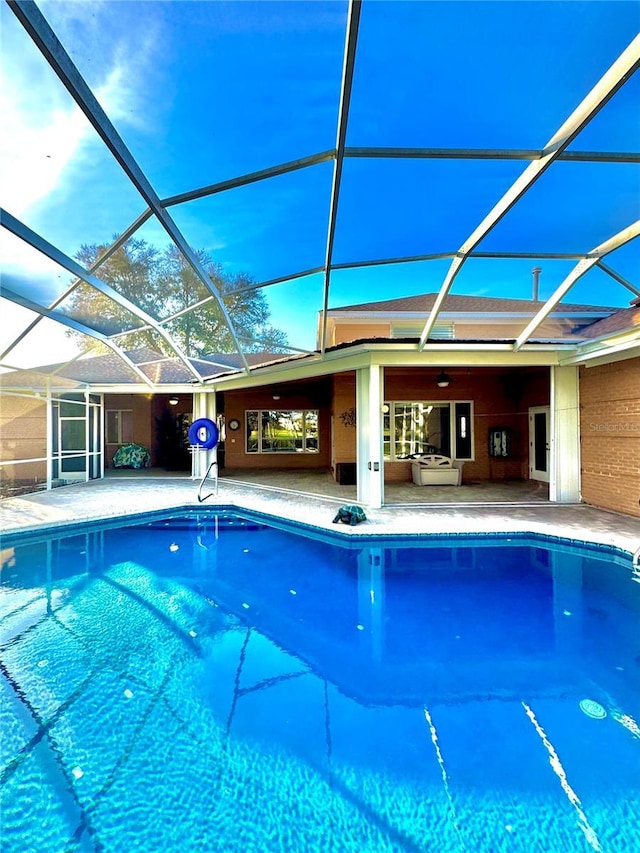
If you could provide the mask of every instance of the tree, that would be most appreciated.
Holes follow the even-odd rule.
[[[160,321],[170,336],[189,357],[195,358],[218,352],[234,352],[236,347],[217,301],[201,281],[175,246],[160,250],[141,239],[131,239],[96,269],[96,276],[156,320]],[[207,253],[201,250],[197,254],[198,260],[222,296],[243,349],[249,352],[268,350],[276,353],[286,349],[287,338],[285,333],[271,325],[269,305],[262,290],[250,290],[252,280],[246,274],[232,275],[224,274],[220,265],[213,262]],[[128,331],[117,339],[119,345],[128,350],[150,347],[167,355],[175,354],[166,341],[132,312],[110,297],[82,281],[74,290],[63,309],[74,318],[108,335]],[[75,257],[86,268],[92,267],[107,248],[99,245],[83,245]],[[69,331],[69,336],[78,336],[77,332]]]

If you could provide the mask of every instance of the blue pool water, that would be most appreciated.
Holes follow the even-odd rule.
[[[402,539],[320,537],[226,510],[185,512],[173,518],[151,517],[122,526],[92,527],[46,539],[23,537],[3,540],[0,610],[2,736],[0,742],[3,853],[238,851],[242,853],[517,851],[640,851],[640,585],[628,557],[609,549],[583,548],[533,537]]]

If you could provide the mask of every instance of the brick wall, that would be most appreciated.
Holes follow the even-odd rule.
[[[334,463],[356,463],[356,441],[357,431],[356,427],[345,424],[341,415],[345,415],[348,420],[348,413],[356,406],[356,376],[354,371],[335,375],[334,380],[332,409],[333,421]]]
[[[492,368],[446,369],[453,379],[449,387],[442,389],[434,383],[438,369],[430,368],[416,369],[387,368],[385,372],[385,400],[473,401],[474,437],[474,460],[465,462],[462,482],[526,479],[528,475],[528,406],[549,404],[549,372],[547,368],[527,370],[501,370]],[[490,456],[488,446],[489,432],[492,427],[507,427],[511,432],[511,455],[507,458],[494,458]],[[410,461],[385,464],[385,481],[402,481],[411,479]]]
[[[640,357],[605,365],[580,369],[581,487],[583,500],[591,505],[640,517]]]
[[[46,457],[46,401],[39,399],[13,396],[4,393],[0,399],[0,459],[4,461]],[[39,483],[46,482],[47,471],[45,462],[28,463],[2,466],[0,470],[0,479],[4,492],[21,483]]]
[[[391,401],[431,400],[464,401],[471,400],[474,404],[474,461],[464,462],[463,481],[526,479],[528,475],[528,407],[549,404],[549,372],[547,368],[523,370],[498,370],[491,368],[447,369],[453,380],[449,388],[441,389],[436,385],[435,378],[439,368],[386,368],[384,399]],[[356,461],[356,431],[354,427],[344,425],[340,415],[355,406],[355,372],[335,375],[333,408],[334,424],[334,450],[336,463]],[[507,458],[489,457],[488,440],[490,427],[508,427],[511,431],[511,455]],[[385,462],[385,482],[411,481],[411,461]]]
[[[274,389],[269,387],[225,392],[224,398],[225,420],[227,425],[231,419],[237,419],[241,426],[236,432],[227,429],[225,445],[225,469],[270,468],[287,469],[303,469],[326,468],[330,466],[331,453],[330,430],[330,394],[328,381],[309,383],[288,383],[285,388]],[[319,434],[320,444],[318,453],[246,453],[246,421],[245,414],[247,410],[275,410],[290,410],[319,409]],[[273,393],[278,393],[281,398],[277,401],[273,399]]]

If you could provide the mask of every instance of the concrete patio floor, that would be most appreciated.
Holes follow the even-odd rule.
[[[511,481],[475,482],[456,487],[452,486],[434,486],[422,487],[409,481],[385,483],[384,506],[407,505],[468,504],[513,503],[523,504],[548,502],[548,485],[537,481]],[[221,470],[220,481],[230,484],[249,484],[261,488],[283,489],[330,498],[334,498],[343,502],[356,502],[356,486],[337,484],[330,470],[249,469],[232,472]],[[167,472],[163,468],[141,470],[125,469],[107,469],[105,474],[108,479],[129,479],[142,480],[152,478],[191,479],[186,472]]]
[[[222,477],[216,494],[199,505],[197,497],[199,482],[184,475],[150,472],[145,476],[137,472],[117,473],[106,478],[0,501],[0,534],[6,534],[67,526],[79,522],[106,519],[186,506],[230,505],[255,511],[280,519],[289,519],[346,536],[461,533],[488,533],[533,532],[616,546],[633,553],[640,547],[640,519],[601,510],[583,504],[567,505],[550,503],[544,498],[522,494],[523,502],[505,502],[506,492],[495,491],[484,503],[453,502],[453,494],[462,499],[466,487],[416,487],[409,484],[399,484],[397,505],[367,510],[367,521],[353,528],[332,522],[338,505],[355,500],[355,486],[326,485],[322,494],[295,488],[305,484],[295,478],[263,478],[261,483],[251,482],[248,474],[242,482],[236,478]],[[400,501],[407,488],[430,497],[432,501],[408,505]],[[203,493],[214,489],[214,484],[208,482]]]

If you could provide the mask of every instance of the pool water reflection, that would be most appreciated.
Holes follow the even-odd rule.
[[[628,559],[607,549],[582,549],[538,538],[358,539],[347,542],[326,534],[313,536],[224,510],[200,511],[43,539],[24,537],[2,543],[2,764],[3,852],[85,850],[363,851],[640,850],[640,668],[638,624],[640,593]],[[585,699],[604,709],[604,716],[585,713]]]

